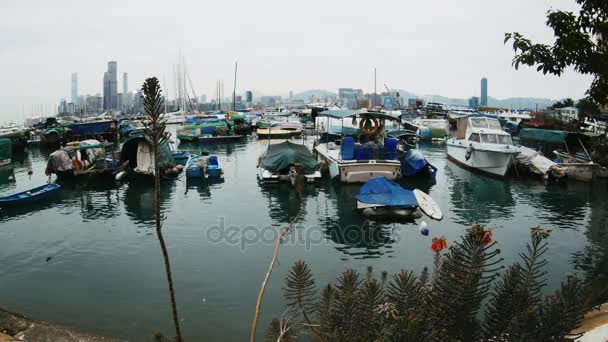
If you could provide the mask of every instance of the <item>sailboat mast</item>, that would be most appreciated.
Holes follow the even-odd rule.
[[[372,107],[376,105],[377,105],[377,77],[376,68],[374,68],[374,100],[372,106]]]
[[[237,75],[238,63],[238,59],[235,63],[234,83],[233,92],[233,101],[232,110],[235,111],[236,111],[236,89]]]

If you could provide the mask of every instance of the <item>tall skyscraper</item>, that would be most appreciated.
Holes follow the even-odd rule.
[[[487,106],[488,104],[488,85],[487,78],[483,77],[481,81],[481,89],[480,106]]]
[[[128,92],[128,75],[127,73],[123,73],[123,85],[122,83],[123,89],[123,94],[127,94]]]
[[[117,81],[117,61],[109,61],[108,64],[108,70],[104,74],[104,78],[103,82],[104,84],[103,88],[104,92],[103,94],[104,102],[104,110],[114,110],[118,109],[118,104]]]
[[[71,101],[75,106],[78,102],[78,98],[77,73],[72,73],[71,76]]]
[[[245,102],[251,104],[253,99],[252,92],[253,91],[246,91],[245,94]]]

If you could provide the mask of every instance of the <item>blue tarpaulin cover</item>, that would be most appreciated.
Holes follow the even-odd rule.
[[[412,176],[422,171],[430,164],[425,157],[421,152],[417,150],[412,149],[407,151],[399,158],[401,163],[401,168],[403,176]],[[431,165],[433,169],[432,177],[435,177],[437,169]]]
[[[368,180],[361,188],[356,198],[361,202],[369,204],[375,204],[408,208],[413,208],[418,206],[417,201],[412,191],[404,189],[398,184],[383,177],[379,177]]]

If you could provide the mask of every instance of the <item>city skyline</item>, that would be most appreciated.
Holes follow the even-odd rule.
[[[573,0],[527,2],[523,0],[501,3],[474,0],[457,4],[445,4],[436,0],[423,3],[393,3],[385,0],[375,4],[376,8],[391,8],[382,20],[386,28],[374,31],[357,24],[371,15],[365,3],[311,1],[288,9],[266,0],[255,5],[239,0],[214,5],[214,11],[199,11],[201,5],[192,1],[181,1],[176,5],[144,6],[143,1],[124,4],[110,0],[106,6],[92,10],[84,4],[63,0],[50,4],[25,0],[3,12],[1,26],[9,44],[0,50],[0,68],[8,81],[0,86],[0,121],[21,117],[22,112],[36,106],[56,107],[59,98],[70,98],[70,85],[65,75],[78,72],[78,93],[83,94],[101,93],[102,75],[107,60],[120,61],[120,70],[129,70],[132,91],[136,90],[146,77],[157,76],[173,98],[172,73],[180,48],[188,63],[188,69],[197,93],[213,97],[216,80],[224,80],[225,88],[231,90],[234,61],[239,59],[238,94],[250,89],[259,94],[287,94],[290,90],[296,93],[309,89],[328,89],[334,91],[343,87],[361,88],[366,92],[373,92],[373,68],[378,70],[378,88],[405,89],[417,93],[467,99],[479,95],[479,79],[484,76],[492,80],[491,96],[499,98],[519,97],[582,98],[591,78],[569,71],[560,78],[543,75],[528,67],[517,71],[511,66],[514,51],[503,43],[504,33],[514,31],[528,32],[536,41],[553,42],[552,32],[544,25],[546,11],[552,7],[576,10]],[[137,13],[136,20],[151,20],[159,23],[151,35],[144,35],[142,25],[130,25],[128,13]],[[203,33],[204,45],[192,44],[191,35]],[[167,28],[162,22],[171,16],[184,19]],[[437,20],[427,21],[413,13],[431,13]],[[208,46],[221,47],[222,54],[210,53]],[[242,17],[262,18],[254,22],[243,23]],[[204,34],[220,28],[221,35]],[[159,47],[148,54],[148,46]],[[225,21],[233,22],[233,27],[224,26]],[[150,41],[149,36],[159,37],[157,42]],[[122,11],[112,11],[114,4]],[[304,28],[294,22],[306,23]],[[61,24],[63,18],[71,24]],[[470,44],[472,38],[479,43]]]

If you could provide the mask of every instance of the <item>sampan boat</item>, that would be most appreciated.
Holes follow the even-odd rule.
[[[25,191],[16,193],[8,196],[0,197],[0,206],[11,206],[31,203],[48,197],[58,192],[61,186],[57,184],[45,184],[45,185],[38,187]]]

